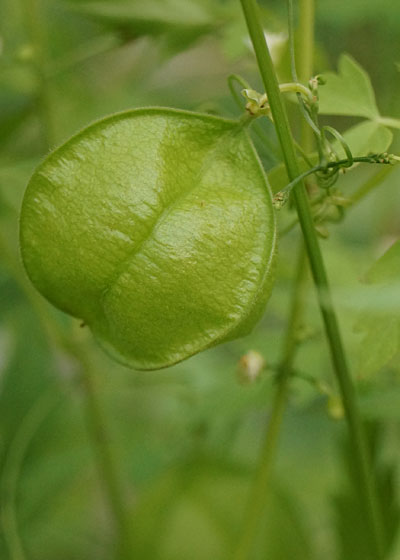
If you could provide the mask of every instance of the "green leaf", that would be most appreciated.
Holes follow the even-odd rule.
[[[379,116],[379,112],[376,104],[375,95],[368,75],[365,71],[353,58],[348,55],[342,55],[339,60],[338,67],[338,73],[328,72],[323,75],[326,81],[326,85],[322,86],[320,90],[319,110],[321,114],[326,114],[364,117],[373,120]]]
[[[186,49],[201,36],[214,30],[231,17],[230,12],[217,3],[206,0],[149,0],[145,2],[138,0],[117,0],[112,2],[105,0],[75,1],[70,4],[82,14],[90,17],[118,30],[123,30],[123,34],[126,38],[130,37],[135,39],[141,35],[146,35],[163,38],[163,48],[165,52],[174,53]]]
[[[387,33],[389,25],[397,30],[397,26],[400,16],[400,6],[392,0],[380,0],[380,2],[365,2],[365,0],[353,0],[350,2],[340,4],[340,10],[338,10],[338,4],[336,0],[325,0],[321,6],[319,12],[319,21],[329,25],[339,29],[344,26],[346,29],[354,31],[356,26],[362,22],[363,25],[372,25],[375,29],[383,28]]]
[[[381,258],[376,261],[365,277],[368,283],[383,284],[387,284],[400,283],[400,240],[398,240],[387,250]]]
[[[248,333],[261,315],[271,290],[276,239],[274,214],[269,186],[247,132],[234,121],[172,109],[151,108],[129,111],[106,118],[86,128],[47,157],[33,175],[23,201],[20,233],[22,256],[27,272],[36,288],[58,308],[84,321],[112,354],[121,361],[139,369],[154,369],[168,366],[216,344]]]
[[[400,393],[398,390],[394,390],[393,385],[389,384],[381,390],[374,385],[371,391],[367,392],[367,394],[361,394],[359,400],[360,410],[364,418],[369,420],[390,421],[398,421],[400,418]]]
[[[360,348],[358,369],[360,377],[367,378],[376,373],[393,359],[400,349],[400,321],[397,317],[383,314],[368,312],[363,314],[357,325],[357,329],[365,333]]]
[[[393,135],[389,129],[373,121],[364,121],[347,130],[343,135],[352,152],[353,156],[364,156],[370,153],[381,153],[386,151],[392,143]],[[337,146],[339,150],[341,149]]]
[[[225,560],[233,558],[243,527],[243,513],[248,495],[248,477],[238,466],[204,456],[195,456],[192,460],[179,468],[171,469],[145,492],[136,513],[133,533],[136,551],[141,559],[161,560],[162,559],[181,560],[189,558],[199,560],[214,558]],[[265,513],[260,521],[261,528],[259,536],[252,547],[251,558],[257,560],[268,558],[275,559],[309,560],[314,557],[309,539],[304,527],[301,506],[276,483],[271,490]]]
[[[148,0],[144,2],[125,0],[119,0],[111,2],[102,0],[96,0],[87,2],[76,2],[72,4],[79,12],[110,22],[134,28],[138,32],[155,34],[161,31],[169,31],[171,26],[186,27],[193,29],[206,26],[210,26],[213,22],[212,15],[208,6],[204,3],[192,0]]]
[[[355,328],[365,334],[361,343],[359,365],[360,376],[366,377],[378,371],[392,360],[400,351],[400,244],[399,240],[371,267],[365,278],[369,283],[378,284],[370,288],[370,306],[361,316]]]

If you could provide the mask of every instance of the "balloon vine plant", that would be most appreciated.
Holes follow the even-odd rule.
[[[28,275],[39,292],[58,308],[85,322],[105,349],[120,362],[142,370],[165,368],[217,344],[247,334],[259,319],[272,290],[277,241],[275,213],[291,198],[295,205],[315,286],[352,442],[354,461],[360,481],[359,489],[377,560],[383,558],[383,543],[379,508],[363,429],[330,291],[315,224],[318,213],[324,218],[326,205],[334,205],[341,216],[348,201],[333,190],[340,173],[357,163],[392,164],[400,158],[382,152],[355,157],[343,136],[331,126],[321,126],[318,119],[319,89],[324,84],[321,76],[312,77],[305,86],[298,79],[294,62],[293,17],[289,17],[293,82],[279,85],[262,28],[256,0],[240,0],[266,93],[255,92],[241,77],[232,75],[227,82],[236,102],[241,103],[234,84],[240,83],[246,103],[246,114],[237,121],[199,113],[163,108],[137,109],[110,116],[88,126],[50,154],[36,169],[25,192],[20,221],[21,254]],[[273,196],[248,132],[247,127],[263,115],[274,122],[290,183]],[[285,400],[294,351],[293,332],[300,307],[298,294],[294,296],[285,357],[277,371],[285,382],[280,385],[267,439],[265,465],[270,463]],[[281,94],[295,95],[306,126],[312,131],[317,149],[315,158],[293,140]],[[261,474],[237,558],[249,557],[257,516],[261,511],[267,471]],[[105,461],[104,471],[115,513],[127,546],[131,547],[124,509],[107,454],[98,453]],[[313,174],[321,191],[310,200],[303,180]],[[304,279],[304,251],[299,256],[297,285]],[[91,407],[94,417],[101,415],[93,397]],[[298,159],[304,159],[307,169],[301,172]],[[89,377],[88,392],[93,396]],[[288,1],[290,15],[293,4]]]

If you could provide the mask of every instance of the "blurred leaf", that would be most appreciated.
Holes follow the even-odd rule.
[[[219,525],[220,490],[225,489],[224,495],[229,496],[228,516],[224,518],[224,525],[229,527],[233,522],[236,527],[240,504],[244,502],[246,489],[244,476],[232,468],[228,469],[198,457],[165,474],[151,486],[143,496],[135,517],[134,530],[136,550],[140,558],[158,560],[196,558],[196,560],[211,558],[223,559],[227,557],[227,536]],[[212,500],[217,511],[208,512],[200,502],[208,498],[211,487],[217,490]],[[154,539],[156,533],[158,538]],[[192,525],[193,520],[197,521]]]
[[[113,558],[110,545],[113,537],[107,531],[109,521],[98,486],[98,478],[93,466],[92,450],[87,437],[81,402],[75,398],[73,392],[64,390],[61,374],[67,369],[66,358],[57,354],[57,362],[44,337],[38,318],[10,278],[11,293],[1,285],[0,309],[1,331],[7,330],[13,338],[3,346],[5,363],[0,385],[0,438],[2,444],[0,450],[1,491],[0,502],[5,523],[0,532],[0,558],[17,557],[8,553],[10,543],[20,542],[28,559],[37,560],[89,558],[93,555],[100,560]]]
[[[105,0],[93,0],[91,1],[76,2],[76,8],[81,12],[115,22],[132,24],[136,29],[151,32],[160,28],[165,29],[167,25],[202,26],[210,23],[210,14],[203,3],[190,0],[147,0],[146,2],[127,0],[117,0],[112,2]]]
[[[120,0],[114,1],[100,0],[82,1],[76,1],[70,4],[82,14],[93,17],[101,21],[132,33],[134,37],[141,35],[157,35],[164,34],[168,39],[167,43],[173,46],[179,50],[185,48],[194,41],[202,34],[214,28],[219,20],[219,12],[214,4],[207,1],[189,0],[147,0],[143,2],[136,0]]]
[[[373,544],[370,540],[370,533],[366,520],[363,504],[360,503],[359,481],[358,474],[355,470],[353,451],[348,441],[342,445],[341,452],[345,469],[347,473],[347,481],[341,492],[336,494],[334,501],[335,514],[337,533],[337,540],[339,547],[339,560],[376,560]],[[390,550],[396,537],[400,515],[400,509],[397,497],[396,465],[390,463],[382,464],[379,457],[379,445],[382,439],[382,426],[376,423],[371,423],[366,426],[374,468],[374,478],[377,490],[383,521],[385,559]]]
[[[358,375],[364,379],[376,373],[393,359],[399,351],[400,347],[400,321],[397,313],[396,316],[384,315],[379,316],[377,313],[365,312],[356,325],[356,330],[360,331],[364,333],[359,354]]]
[[[393,135],[391,131],[387,128],[374,121],[364,121],[347,130],[343,135],[352,152],[353,156],[364,156],[370,153],[381,153],[386,151],[392,143]]]
[[[371,390],[366,394],[361,394],[359,399],[360,409],[364,417],[371,420],[394,420],[398,421],[400,418],[400,391],[398,387],[389,386],[389,387],[382,389],[372,386]]]
[[[368,283],[381,284],[400,284],[400,240],[398,240],[378,259],[366,274],[365,278]]]
[[[248,32],[245,23],[240,12],[236,18],[226,25],[222,32],[222,46],[227,56],[231,59],[236,59],[250,52],[250,49],[248,41]]]
[[[196,455],[176,469],[172,470],[154,483],[144,495],[135,517],[134,528],[136,550],[140,559],[163,560],[185,560],[189,558],[199,560],[207,560],[214,558],[225,560],[232,558],[241,530],[241,522],[247,498],[249,478],[243,470],[222,460]],[[271,560],[308,560],[312,558],[310,543],[304,530],[302,518],[298,506],[276,485],[271,493],[266,513],[260,524],[260,537],[255,544],[251,559],[256,560],[267,558]]]
[[[337,0],[324,0],[320,7],[320,17],[322,21],[332,23],[338,26],[344,26],[347,28],[357,26],[368,23],[375,25],[379,25],[386,26],[390,24],[396,25],[400,17],[400,5],[392,0],[381,0],[378,2],[373,1],[371,2],[363,0],[352,0],[351,2],[341,3],[339,11]]]
[[[24,462],[21,477],[18,483],[19,507],[19,524],[28,554],[28,558],[40,560],[50,560],[54,558],[89,558],[93,556],[100,559],[114,558],[112,551],[112,534],[109,530],[110,519],[103,498],[104,494],[99,485],[97,471],[93,463],[92,447],[88,441],[81,403],[70,394],[58,395],[60,402],[57,410],[53,410],[32,441]]]
[[[400,309],[394,298],[390,298],[390,305],[382,305],[385,300],[385,294],[395,293],[400,294],[400,241],[397,241],[371,268],[366,275],[365,279],[370,283],[377,285],[370,288],[370,305],[361,315],[356,324],[355,329],[364,333],[359,354],[359,376],[366,377],[375,373],[392,360],[400,350]]]
[[[338,73],[329,72],[322,74],[326,80],[326,84],[320,88],[319,95],[320,95],[319,110],[321,114],[325,114],[366,117],[373,120],[379,116],[379,112],[377,107],[374,93],[369,76],[357,62],[353,58],[345,54],[339,58],[338,69]]]
[[[90,558],[97,548],[90,535],[101,544],[95,558],[113,558],[106,529],[109,522],[103,509],[102,498],[98,493],[96,472],[92,472],[92,455],[85,431],[81,408],[71,395],[64,394],[54,384],[26,409],[26,413],[16,430],[7,450],[2,478],[2,512],[4,521],[4,537],[14,553],[19,547],[23,549],[27,558],[41,560],[80,558]]]

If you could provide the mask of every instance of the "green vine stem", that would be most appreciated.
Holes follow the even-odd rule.
[[[293,191],[295,203],[302,231],[314,282],[317,290],[318,300],[324,323],[334,369],[340,389],[351,438],[355,466],[360,481],[359,489],[370,533],[372,546],[377,560],[383,559],[383,536],[380,511],[362,422],[356,403],[356,397],[347,362],[336,316],[333,306],[328,281],[304,183],[300,182]],[[261,23],[259,10],[255,0],[241,0],[242,7],[271,110],[289,178],[292,182],[299,174],[298,165],[291,132],[285,108],[282,100],[276,75]]]
[[[238,547],[234,556],[234,560],[246,560],[252,557],[252,549],[268,496],[268,488],[278,444],[278,440],[288,396],[290,381],[297,344],[297,332],[302,312],[303,293],[305,284],[306,261],[303,243],[301,242],[292,293],[287,329],[285,335],[281,361],[278,368],[277,386],[269,417],[257,473],[251,487]]]

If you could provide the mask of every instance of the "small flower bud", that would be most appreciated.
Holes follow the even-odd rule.
[[[273,200],[273,205],[276,210],[279,210],[285,205],[289,198],[290,194],[289,192],[281,191],[280,191],[274,195]]]
[[[238,364],[237,374],[239,382],[242,384],[251,384],[255,382],[261,372],[265,367],[266,363],[263,357],[259,352],[251,350],[241,357]]]
[[[270,109],[267,98],[266,93],[262,94],[252,89],[242,89],[242,95],[247,99],[246,109],[250,114],[254,116],[269,115]]]

